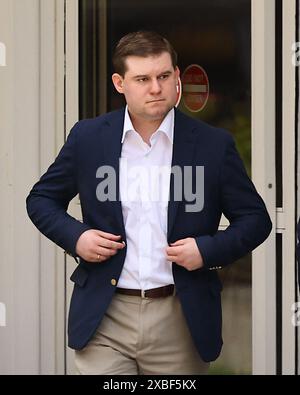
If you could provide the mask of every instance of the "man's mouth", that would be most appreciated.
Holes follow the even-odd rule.
[[[165,101],[165,99],[157,99],[153,100],[147,101],[147,103],[153,103]]]

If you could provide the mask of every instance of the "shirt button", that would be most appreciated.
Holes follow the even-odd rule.
[[[116,286],[117,282],[116,279],[111,279],[111,285]]]

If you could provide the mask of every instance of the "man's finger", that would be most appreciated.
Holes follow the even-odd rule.
[[[168,261],[173,262],[179,263],[177,262],[178,258],[179,257],[172,255],[167,255],[166,258]]]
[[[99,254],[103,256],[108,257],[115,255],[117,252],[117,250],[115,249],[109,249],[104,247],[100,247],[99,252]]]
[[[175,256],[179,254],[182,250],[182,247],[180,246],[173,246],[175,247],[171,246],[173,247],[167,247],[166,250],[169,255],[175,255]]]
[[[121,237],[121,235],[115,235],[110,233],[104,232],[100,230],[96,230],[96,233],[100,236],[106,239],[111,240],[119,240]]]
[[[87,260],[90,262],[95,262],[93,263],[101,262],[106,259],[107,259],[107,258],[98,253],[93,253],[91,258]]]
[[[186,243],[186,239],[180,239],[182,240],[177,240],[176,242],[169,244],[172,246],[177,246],[182,245]]]
[[[97,262],[103,262],[109,259],[109,257],[101,256],[100,260]]]
[[[120,249],[124,248],[125,244],[124,242],[117,242],[103,238],[102,236],[99,240],[98,245],[101,247],[112,249],[117,250],[115,249]]]

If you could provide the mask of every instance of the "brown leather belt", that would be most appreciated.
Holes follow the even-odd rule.
[[[145,290],[136,289],[116,288],[116,292],[121,294],[135,296],[139,296],[143,298],[157,298],[170,296],[175,294],[175,288],[173,283],[169,285],[157,288]]]

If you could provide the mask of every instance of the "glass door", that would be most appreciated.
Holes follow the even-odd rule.
[[[112,50],[119,39],[128,32],[139,30],[154,30],[167,37],[177,50],[182,78],[182,87],[183,95],[178,108],[190,116],[229,130],[233,135],[249,175],[251,176],[251,0],[201,0],[143,0],[79,0],[79,112],[80,118],[94,117],[102,113],[122,107],[124,103],[122,96],[115,91],[111,82],[112,68]],[[219,272],[224,286],[222,294],[223,316],[223,332],[224,344],[222,353],[219,359],[211,365],[210,374],[252,374],[252,366],[251,269],[251,254]],[[221,222],[220,228],[226,227],[226,223]]]

